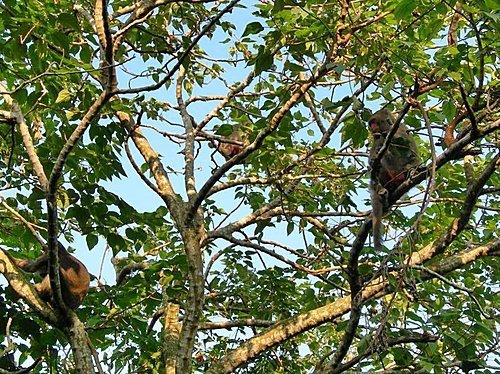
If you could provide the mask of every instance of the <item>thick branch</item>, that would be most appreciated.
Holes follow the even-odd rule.
[[[146,269],[150,265],[148,261],[144,261],[140,262],[136,262],[128,264],[124,266],[120,269],[116,271],[116,286],[120,286],[124,283],[128,276],[134,272],[135,271],[142,270]],[[113,258],[112,261],[113,263]]]
[[[268,327],[273,325],[275,322],[267,320],[261,320],[255,319],[249,318],[251,319],[242,319],[220,322],[206,322],[200,325],[199,330],[230,329],[236,327],[247,327],[251,326],[256,327]]]
[[[101,82],[108,93],[112,91],[117,87],[116,76],[116,71],[114,65],[114,53],[112,37],[109,22],[108,14],[107,10],[108,2],[107,0],[96,0],[95,7],[95,16],[94,20],[95,24],[95,28],[97,33],[101,51],[101,65],[102,69],[101,76],[102,77]]]
[[[163,348],[163,357],[167,374],[175,374],[177,350],[180,332],[179,313],[180,305],[173,303],[168,303],[165,309],[164,315]]]
[[[72,349],[75,366],[74,372],[78,374],[88,374],[95,373],[92,361],[93,354],[90,348],[90,341],[84,325],[78,318],[76,314],[71,311],[69,318],[70,318],[68,325],[63,328],[63,330],[69,341]]]
[[[183,321],[179,342],[177,358],[177,373],[191,373],[191,366],[192,354],[199,325],[203,313],[204,299],[204,285],[203,262],[200,244],[204,239],[205,234],[204,229],[204,220],[199,210],[192,221],[186,222],[181,231],[187,258],[189,282],[188,298],[185,304],[185,317]]]
[[[159,156],[153,149],[146,138],[130,117],[130,115],[124,112],[118,112],[116,113],[122,124],[122,125],[126,127],[134,143],[148,165],[151,172],[156,182],[158,189],[158,194],[165,202],[171,214],[176,214],[178,211],[180,201],[178,199],[169,179],[168,174],[164,168]],[[177,217],[176,222],[177,220],[181,217]]]

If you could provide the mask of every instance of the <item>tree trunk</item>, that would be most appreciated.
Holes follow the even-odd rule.
[[[80,374],[93,374],[94,370],[92,360],[92,353],[89,344],[89,339],[83,324],[74,313],[72,313],[69,327],[62,328],[69,341],[72,349],[75,366],[75,373]]]

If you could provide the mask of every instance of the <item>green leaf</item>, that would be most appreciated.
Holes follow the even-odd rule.
[[[64,210],[65,209],[67,209],[70,203],[69,198],[65,190],[60,190],[57,195],[57,203],[58,207]]]
[[[417,2],[413,0],[401,0],[394,10],[394,16],[399,20],[408,18],[416,7],[417,7]]]
[[[98,236],[93,234],[89,234],[86,236],[86,240],[88,248],[91,249],[95,247],[97,245],[98,241]]]
[[[372,343],[373,336],[369,335],[365,335],[359,342],[357,346],[358,354],[362,354],[369,348],[371,341]]]
[[[368,130],[366,124],[360,121],[360,119],[356,116],[352,116],[346,123],[341,130],[342,134],[342,142],[343,144],[351,140],[354,147],[358,148],[362,146],[365,142],[368,136]]]
[[[264,30],[264,28],[261,24],[260,22],[252,22],[247,25],[242,35],[242,37],[253,34],[257,34],[262,31]]]
[[[456,105],[450,100],[446,100],[443,104],[443,113],[445,114],[446,118],[450,120],[455,116],[456,110]]]
[[[287,60],[284,65],[285,69],[288,70],[295,72],[300,72],[307,71],[307,70],[304,66],[291,62]]]
[[[484,2],[487,8],[492,11],[496,11],[500,10],[500,2],[497,0],[484,0]]]
[[[413,358],[412,356],[407,349],[400,347],[396,347],[392,349],[392,353],[394,357],[395,363],[403,367],[408,365],[412,362]]]
[[[62,89],[58,94],[58,95],[56,99],[56,103],[59,103],[67,101],[70,99],[71,95],[70,91],[67,89]]]
[[[62,13],[58,15],[58,20],[64,27],[71,28],[75,30],[79,30],[80,29],[78,21],[75,16],[75,15],[67,13]]]
[[[354,111],[358,111],[363,109],[364,105],[355,95],[353,98],[353,109]]]
[[[268,50],[263,47],[260,47],[256,58],[255,67],[255,75],[259,75],[262,72],[272,67],[273,63],[273,55]]]
[[[158,352],[153,352],[155,353],[151,354],[151,358],[154,360],[159,358],[162,354],[162,352],[160,351],[156,351]]]
[[[113,233],[109,233],[107,236],[107,241],[111,248],[113,248],[113,253],[118,253],[116,252],[125,249],[125,242],[121,236],[117,234]]]
[[[223,124],[217,128],[216,133],[217,135],[226,136],[230,136],[233,132],[235,127],[229,124]]]
[[[278,12],[284,9],[284,0],[275,0],[273,3],[273,7],[272,12],[273,14]]]

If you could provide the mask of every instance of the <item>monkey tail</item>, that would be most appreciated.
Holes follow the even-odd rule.
[[[371,191],[372,215],[372,231],[374,246],[377,251],[382,251],[382,242],[383,244],[382,235],[383,231],[382,218],[384,211],[384,203],[383,198],[385,194],[383,193],[387,191],[383,188],[378,190],[372,186]]]

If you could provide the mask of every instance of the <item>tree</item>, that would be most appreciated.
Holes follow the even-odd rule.
[[[260,1],[216,0],[95,1],[50,2],[3,0],[1,5],[0,106],[0,186],[1,190],[0,269],[10,285],[1,286],[1,372],[29,366],[37,372],[192,372],[227,373],[237,370],[254,373],[343,372],[347,370],[402,372],[494,371],[493,362],[499,343],[494,320],[498,312],[498,172],[499,87],[498,74],[498,5],[493,1]],[[369,195],[368,118],[383,106],[397,115],[392,130],[404,123],[417,141],[422,162],[388,197],[383,252],[373,249]],[[57,250],[58,240],[70,245],[80,259],[89,251],[103,263],[84,260],[95,277],[84,305],[74,313],[61,298]],[[28,279],[12,264],[11,257],[35,258],[43,248],[47,248],[54,300],[49,304],[39,298]],[[116,270],[116,281],[106,281],[100,268]],[[228,143],[235,152],[220,154]]]

